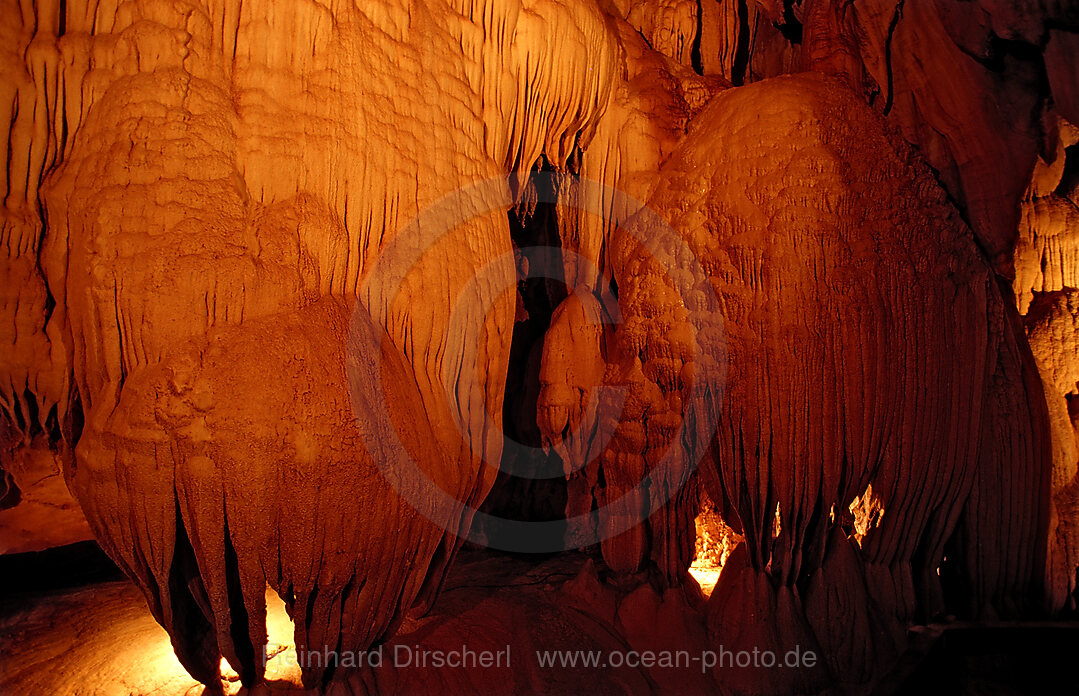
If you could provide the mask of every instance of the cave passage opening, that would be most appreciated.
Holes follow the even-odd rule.
[[[504,449],[498,477],[481,510],[492,517],[524,522],[547,522],[565,520],[568,483],[564,477],[551,477],[549,472],[562,470],[562,460],[552,448],[544,452],[537,417],[537,408],[540,391],[540,371],[545,339],[555,311],[569,293],[567,285],[554,277],[563,266],[562,240],[559,224],[557,172],[544,157],[533,168],[521,191],[518,203],[508,213],[510,234],[514,249],[517,276],[516,313],[511,343],[503,406],[503,430],[507,439],[525,447]],[[511,532],[498,527],[497,522],[476,520],[478,537],[512,546],[512,540],[500,539]]]

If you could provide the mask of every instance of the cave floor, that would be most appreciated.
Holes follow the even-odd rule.
[[[350,682],[340,693],[562,694],[569,693],[715,693],[715,685],[693,671],[665,674],[658,670],[574,668],[542,669],[537,663],[536,651],[567,649],[612,651],[649,646],[687,647],[704,640],[703,625],[685,602],[669,593],[662,598],[649,590],[618,592],[599,582],[595,563],[584,553],[569,553],[539,561],[475,551],[463,553],[429,615],[408,619],[383,650],[384,663],[410,657],[407,668],[375,669]],[[186,674],[174,656],[166,633],[152,618],[139,591],[129,581],[108,570],[88,571],[100,559],[81,547],[66,559],[81,566],[82,575],[72,574],[74,587],[50,587],[37,579],[47,568],[31,568],[19,583],[4,566],[6,596],[0,603],[0,695],[117,696],[125,695],[196,696],[204,689]],[[934,625],[912,629],[910,650],[873,693],[972,694],[1077,693],[1071,661],[1079,651],[1079,624],[1062,622]],[[268,681],[254,693],[299,693],[299,674],[289,621],[279,598],[268,590]],[[511,652],[512,669],[451,669],[419,664],[421,654],[455,650],[465,645],[473,651]],[[227,663],[221,666],[228,694],[244,693]],[[624,629],[629,624],[642,624],[643,634]]]
[[[117,696],[131,694],[161,694],[165,696],[202,693],[201,685],[188,676],[174,656],[167,633],[153,620],[140,593],[131,582],[125,580],[105,582],[81,589],[52,592],[30,599],[14,611],[8,605],[0,623],[0,659],[3,663],[0,690],[4,694],[81,694],[97,696]]]
[[[652,686],[647,674],[630,669],[610,680],[581,670],[560,670],[539,674],[529,655],[536,649],[594,647],[617,649],[622,645],[604,619],[589,615],[587,591],[569,587],[583,577],[594,577],[593,565],[586,555],[572,552],[538,562],[480,552],[464,552],[446,582],[434,610],[425,617],[407,619],[384,652],[415,653],[410,669],[378,670],[378,691],[397,693],[430,693],[432,683],[443,693],[505,693],[506,688],[523,693],[567,693],[591,682],[601,693],[628,688],[637,693]],[[188,676],[174,656],[167,633],[154,621],[139,590],[108,567],[88,571],[104,559],[77,544],[62,553],[26,554],[15,563],[9,555],[0,571],[5,598],[0,601],[0,694],[104,696],[130,695],[193,696],[203,693],[203,686]],[[268,683],[255,691],[298,692],[299,674],[289,620],[280,599],[268,589]],[[443,670],[418,665],[421,651],[453,650],[464,644],[475,651],[511,651],[513,663],[534,667],[517,671],[512,687],[482,670]],[[41,585],[60,568],[60,576],[79,570],[71,588]],[[226,694],[243,693],[228,663],[222,664]],[[30,568],[17,576],[12,566]]]

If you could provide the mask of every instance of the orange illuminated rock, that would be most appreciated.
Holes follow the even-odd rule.
[[[938,570],[959,518],[964,531],[950,557],[971,581],[972,612],[1016,614],[1034,608],[1044,576],[1049,472],[1047,419],[1040,384],[1022,334],[970,232],[908,147],[890,140],[878,118],[839,82],[818,77],[788,77],[722,93],[698,116],[684,143],[665,164],[648,205],[659,217],[639,216],[613,234],[607,251],[623,318],[609,342],[607,384],[625,387],[628,395],[614,437],[598,458],[604,484],[596,502],[620,499],[674,447],[682,449],[683,470],[701,457],[704,481],[735,515],[746,540],[727,561],[708,608],[715,643],[742,648],[815,646],[828,662],[802,671],[738,673],[737,689],[757,693],[823,688],[832,674],[857,683],[901,651],[906,625],[944,610]],[[675,501],[641,527],[604,541],[603,556],[615,568],[634,571],[650,557],[659,570],[677,578],[669,550],[692,521]],[[842,532],[835,510],[847,510],[869,483],[887,513],[865,533],[860,550]],[[667,220],[707,272],[709,288],[677,280],[689,268],[676,243],[649,249],[639,240],[666,239],[656,220]],[[683,419],[717,424],[713,455],[675,431]],[[693,382],[709,385],[710,403],[689,399]],[[651,497],[685,479],[652,479]],[[1005,525],[1014,543],[978,544],[976,539],[1003,539]],[[615,507],[605,522],[616,530],[623,511]],[[557,351],[562,334],[551,333],[548,350]],[[702,290],[716,293],[718,304],[702,302]],[[945,364],[941,355],[964,355],[964,361]]]
[[[731,1],[433,0],[295,4],[261,0],[126,0],[120,3],[10,2],[0,7],[0,132],[6,136],[0,254],[0,503],[13,518],[27,511],[19,474],[25,462],[62,460],[65,479],[100,544],[137,584],[188,672],[215,692],[223,656],[246,687],[262,681],[267,584],[286,601],[298,648],[363,651],[418,631],[464,538],[482,542],[472,517],[510,465],[532,458],[556,471],[551,487],[501,491],[501,508],[531,509],[519,496],[547,490],[572,520],[561,547],[596,546],[605,568],[579,576],[571,591],[595,600],[589,645],[812,649],[821,661],[783,672],[716,670],[692,682],[703,691],[719,682],[743,693],[801,692],[874,679],[903,651],[907,626],[954,612],[972,618],[1024,618],[1074,605],[1079,546],[1076,406],[1079,360],[1075,66],[1079,17],[1066,2],[946,2],[878,0]],[[715,505],[730,555],[706,605],[689,579],[702,488]],[[537,599],[500,596],[499,620],[524,622]],[[632,674],[610,687],[678,689],[677,679]],[[313,690],[342,675],[324,665],[305,665],[301,681]],[[522,292],[538,259],[548,261],[542,294]],[[451,605],[451,627],[468,626],[481,607]],[[483,691],[491,679],[474,673],[445,685]],[[510,428],[535,440],[530,450],[508,447]],[[528,235],[554,246],[539,255],[520,248]],[[378,684],[413,684],[408,676],[382,672]],[[449,628],[430,639],[449,646]]]

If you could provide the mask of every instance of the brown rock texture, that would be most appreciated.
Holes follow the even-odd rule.
[[[1049,415],[1052,445],[1052,502],[1049,536],[1051,605],[1076,607],[1076,561],[1079,556],[1079,528],[1075,523],[1079,502],[1079,422],[1076,409],[1079,390],[1079,283],[1075,270],[1079,264],[1079,209],[1076,205],[1077,195],[1072,185],[1077,158],[1074,147],[1079,139],[1079,129],[1061,118],[1059,139],[1054,150],[1039,159],[1024,198],[1018,242],[1015,251],[1016,278],[1013,284],[1026,331],[1042,379]],[[1063,100],[1059,105],[1062,115],[1068,106]]]
[[[731,556],[709,604],[710,628],[723,645],[821,645],[832,673],[857,682],[901,643],[906,623],[943,609],[936,572],[958,519],[1006,519],[1010,530],[1029,540],[1044,538],[1048,471],[1041,390],[1026,387],[1021,355],[1004,347],[1000,335],[1015,341],[1016,323],[1005,324],[1003,298],[971,235],[926,170],[903,145],[893,143],[874,115],[836,83],[818,78],[781,78],[719,95],[694,125],[711,136],[687,142],[667,163],[650,205],[684,235],[707,270],[724,316],[729,362],[713,460],[702,463],[705,478],[737,514],[746,544]],[[1005,576],[999,592],[1027,597],[1042,580],[1044,550],[1024,542],[992,551],[973,545],[957,552],[985,576]],[[882,502],[884,517],[855,553],[839,528],[835,510],[845,510],[870,483]],[[799,691],[821,686],[828,676],[823,665],[814,673],[779,673],[789,681],[766,686],[775,672],[746,675],[740,689]],[[969,497],[983,475],[998,480],[998,469],[1015,478],[1017,487],[986,491],[998,505],[1015,499],[1016,515],[980,512]],[[1011,434],[982,424],[999,415],[1026,414]],[[1034,449],[1016,452],[979,438],[998,436]],[[936,355],[969,355],[967,363],[944,368]],[[647,338],[670,335],[662,323]],[[974,591],[977,602],[995,599]],[[1004,384],[989,381],[995,371]]]
[[[255,0],[6,1],[0,7],[0,132],[7,136],[0,229],[0,515],[27,517],[26,471],[60,468],[98,543],[136,583],[187,672],[215,693],[223,656],[246,688],[263,682],[267,586],[285,601],[297,649],[360,651],[413,638],[447,646],[471,625],[563,624],[558,645],[648,648],[811,649],[823,659],[805,669],[717,671],[694,676],[689,692],[802,693],[872,682],[905,650],[907,627],[951,614],[978,620],[1029,618],[1075,608],[1079,545],[1079,91],[1079,15],[1073,3],[993,0],[617,0],[434,0],[299,4]],[[496,541],[472,519],[493,505],[530,517],[564,506],[567,525],[555,548],[595,547],[597,561],[560,589],[569,608],[535,594],[471,590],[439,604],[438,593],[465,539]],[[304,665],[299,688],[361,693],[418,690],[427,677]],[[734,547],[706,601],[687,573],[700,543],[694,522],[706,497]],[[445,688],[480,693],[509,682],[522,691],[558,693],[537,674],[465,674]],[[614,692],[678,691],[670,673],[628,672],[600,686]],[[510,487],[507,470],[528,465],[555,470],[554,483]],[[513,584],[514,574],[491,565],[491,582]],[[422,632],[424,613],[442,618],[437,630]]]

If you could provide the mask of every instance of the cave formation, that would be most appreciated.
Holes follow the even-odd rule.
[[[0,694],[443,693],[1043,693],[1073,689],[1079,623],[1079,3],[1062,0],[370,0],[354,3],[188,0],[2,2],[3,277],[0,287]],[[551,650],[600,654],[600,664],[543,663]]]

